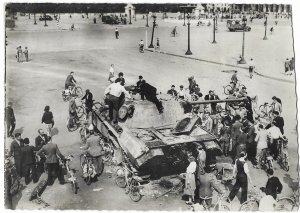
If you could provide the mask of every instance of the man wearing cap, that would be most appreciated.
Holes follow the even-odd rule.
[[[137,86],[136,87],[137,91],[140,91],[140,87],[142,83],[143,79],[143,75],[142,77],[140,74],[139,79],[136,84]]]
[[[15,128],[16,122],[16,121],[13,108],[12,107],[12,102],[8,102],[8,106],[5,109],[5,118],[7,129],[7,137],[12,137],[13,132]]]
[[[21,157],[21,147],[25,146],[24,145],[24,143],[21,137],[21,135],[20,133],[16,133],[15,135],[15,139],[12,142],[10,148],[10,156],[14,157],[14,161],[17,173],[20,177],[22,176],[22,172]]]
[[[94,128],[92,124],[89,126],[89,130],[90,136],[87,138],[86,143],[84,146],[80,147],[80,149],[85,150],[86,150],[85,152],[87,153],[94,158],[95,158],[96,162],[96,170],[94,176],[98,174],[102,171],[103,168],[102,167],[103,163],[101,162],[103,161],[101,156],[105,153],[104,152],[103,148],[100,144],[101,138],[99,135],[94,132]]]
[[[284,134],[284,128],[283,130],[284,125],[284,121],[283,117],[279,116],[279,112],[277,111],[273,111],[273,117],[274,115],[273,121],[274,121],[276,126],[280,129],[281,134]]]
[[[279,152],[278,147],[279,139],[282,138],[283,138],[283,136],[280,130],[276,125],[277,125],[276,121],[274,121],[271,123],[271,127],[268,130],[268,135],[270,138],[270,145],[271,153],[273,156],[275,161],[277,159]]]
[[[179,99],[184,100],[185,100],[185,95],[186,97],[185,90],[183,88],[185,87],[182,85],[180,85],[180,89],[177,94]]]
[[[177,91],[175,89],[175,85],[172,85],[170,90],[167,91],[167,94],[171,95],[172,97],[176,97],[177,95]]]
[[[30,182],[30,172],[32,175],[32,177],[31,177],[34,183],[38,181],[37,180],[36,172],[34,164],[35,162],[34,147],[29,145],[30,142],[28,138],[26,138],[22,141],[24,141],[24,147],[21,147],[21,158],[22,162],[23,174],[25,178],[25,183],[27,186]]]
[[[108,99],[109,101],[109,113],[110,121],[114,123],[112,124],[117,124],[118,122],[118,112],[121,106],[120,99],[121,94],[124,93],[126,97],[131,98],[130,94],[129,94],[121,84],[121,79],[119,78],[117,79],[116,79],[115,83],[110,84],[106,89],[104,93]]]
[[[207,100],[219,100],[219,97],[216,95],[215,95],[213,90],[211,90],[210,89],[209,94],[206,95],[204,99]],[[211,114],[216,114],[217,112],[217,108],[216,110],[217,103],[211,103]]]
[[[36,154],[36,155],[40,156],[38,155],[44,154],[46,157],[46,161],[48,173],[47,185],[53,185],[54,181],[57,176],[60,183],[60,184],[64,184],[65,183],[63,173],[62,175],[62,171],[59,165],[58,156],[63,160],[65,160],[65,158],[61,153],[56,143],[50,143],[48,140],[48,143],[41,148]]]
[[[76,82],[76,79],[75,81],[73,74],[74,76],[74,72],[70,72],[70,73],[67,77],[65,83],[65,89],[68,89],[69,85],[70,86],[73,88],[75,86]]]

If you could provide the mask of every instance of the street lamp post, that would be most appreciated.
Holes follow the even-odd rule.
[[[265,32],[263,40],[268,40],[267,35],[267,18],[268,18],[266,14],[265,23]]]
[[[149,11],[147,9],[146,19],[147,23],[146,21],[146,27],[149,27],[148,22],[148,17]]]
[[[185,17],[186,9],[184,9],[184,22],[183,26],[186,26],[185,21]]]
[[[188,48],[185,54],[186,55],[192,55],[192,53],[190,49],[190,18],[191,18],[189,14],[188,14],[187,18],[188,32]]]
[[[36,25],[37,24],[36,19],[36,14],[34,12],[34,25]]]
[[[129,24],[132,24],[131,19],[131,6],[129,9],[129,14],[130,20]]]
[[[213,29],[213,39],[212,43],[215,44],[217,43],[215,39],[216,29],[216,17],[214,17],[213,20],[214,24]]]
[[[246,24],[247,20],[245,16],[244,16],[242,20],[243,22],[243,36],[242,49],[242,53],[241,58],[238,63],[241,64],[246,64],[246,62],[244,58],[245,41],[245,32]]]
[[[153,27],[151,41],[151,45],[150,43],[149,48],[154,48],[153,43],[154,31],[156,24],[156,15],[151,16],[153,17]]]
[[[46,13],[44,13],[44,18],[45,22],[44,26],[47,27],[48,26],[46,22]]]

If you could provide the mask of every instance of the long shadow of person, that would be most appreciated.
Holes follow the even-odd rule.
[[[52,137],[56,135],[58,135],[59,131],[56,127],[52,129],[51,134]]]
[[[292,189],[294,191],[298,190],[299,188],[299,182],[296,180],[295,182],[294,180],[289,174],[285,174],[284,178],[283,176],[283,180],[286,184],[287,182],[288,187]]]
[[[17,205],[18,205],[18,203],[22,197],[22,191],[27,187],[23,185],[20,185],[20,187],[18,192],[14,197],[13,195],[12,202],[12,209],[15,210]]]

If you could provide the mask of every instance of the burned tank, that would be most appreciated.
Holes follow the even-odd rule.
[[[223,154],[215,136],[201,127],[201,119],[197,116],[187,112],[191,111],[193,103],[189,103],[184,101],[179,101],[167,95],[158,95],[164,108],[164,112],[160,114],[153,103],[146,100],[140,100],[139,95],[135,95],[133,100],[126,100],[119,111],[119,127],[117,128],[109,122],[108,115],[108,106],[102,108],[93,114],[93,123],[97,130],[106,138],[129,159],[133,167],[142,175],[150,175],[155,178],[167,175],[177,174],[185,172],[188,163],[188,156],[191,154],[197,158],[197,145],[201,144],[206,152],[207,156],[206,165],[209,169],[215,167],[216,157]]]

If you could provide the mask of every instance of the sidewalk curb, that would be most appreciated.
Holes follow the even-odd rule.
[[[170,55],[172,56],[184,58],[193,60],[200,61],[208,63],[216,64],[225,66],[237,68],[241,69],[248,70],[248,68],[236,65],[229,64],[213,61],[202,59],[192,57],[171,53],[160,51],[157,53],[163,54]],[[265,75],[255,71],[253,72],[259,76],[275,80],[288,83],[295,83],[294,81],[282,79]],[[157,52],[154,50],[150,50],[152,49],[145,48],[144,50],[151,52]]]

